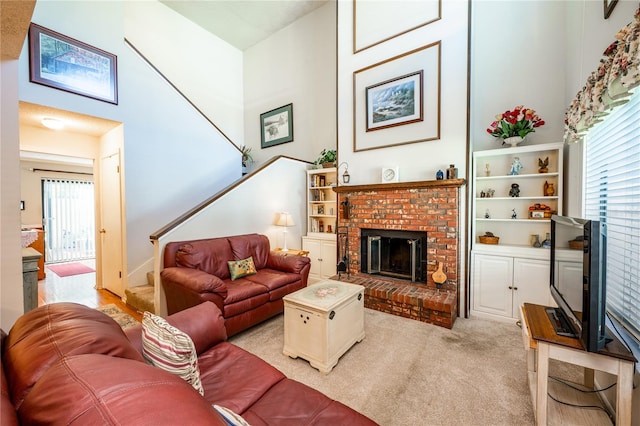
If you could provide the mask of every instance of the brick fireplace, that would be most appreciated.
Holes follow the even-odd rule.
[[[396,315],[451,328],[457,316],[459,303],[460,244],[459,237],[460,217],[459,213],[460,197],[460,187],[465,183],[464,179],[443,180],[364,185],[339,186],[334,189],[338,196],[339,215],[338,232],[338,261],[345,259],[346,272],[340,274],[340,279],[365,286],[365,307]],[[376,274],[366,274],[361,266],[361,236],[369,230],[419,231],[426,234],[425,258],[418,259],[427,266],[426,282],[413,281]],[[443,262],[443,270],[447,276],[447,281],[440,286],[433,282],[432,275],[438,268],[439,262]]]

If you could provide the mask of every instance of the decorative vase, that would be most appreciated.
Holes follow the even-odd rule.
[[[447,276],[443,271],[443,262],[439,262],[439,266],[437,270],[432,274],[432,278],[435,284],[439,287],[444,284],[447,280]]]
[[[555,195],[555,191],[554,184],[547,181],[546,180],[543,186],[544,196],[553,196]]]
[[[519,136],[511,136],[513,137],[505,138],[503,141],[504,144],[508,144],[512,146],[510,147],[514,147],[516,146],[520,143],[524,141],[524,138]]]

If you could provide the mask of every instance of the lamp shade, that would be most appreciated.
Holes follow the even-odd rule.
[[[276,222],[276,226],[290,227],[295,225],[294,221],[290,213],[285,212],[281,212],[283,213],[280,213],[278,218]]]

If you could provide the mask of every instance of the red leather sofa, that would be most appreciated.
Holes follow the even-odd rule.
[[[253,426],[276,425],[375,425],[373,421],[344,405],[303,384],[287,378],[282,373],[259,358],[226,341],[224,320],[216,305],[208,302],[167,317],[170,323],[190,335],[195,345],[204,395],[200,395],[191,385],[177,376],[145,363],[141,354],[141,326],[128,329],[125,334],[115,321],[96,310],[75,303],[60,303],[42,306],[23,315],[2,340],[2,368],[0,425],[32,424],[177,425],[223,425],[227,424],[211,405],[216,404],[233,410]]]
[[[303,256],[285,256],[271,252],[268,237],[258,234],[248,234],[235,236],[166,243],[163,257],[164,267],[160,275],[166,298],[168,314],[172,314],[209,300],[217,305],[225,319],[226,332],[229,337],[284,311],[283,297],[306,286],[310,269],[310,258]],[[252,257],[258,273],[232,280],[227,262],[246,259]]]

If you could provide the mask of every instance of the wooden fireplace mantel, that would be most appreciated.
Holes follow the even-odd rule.
[[[420,188],[437,187],[460,187],[465,185],[466,183],[465,179],[448,179],[446,180],[412,181],[408,182],[381,183],[375,184],[351,185],[341,185],[333,188],[334,192],[339,193],[345,193],[363,191],[376,191],[383,190],[406,189]]]

